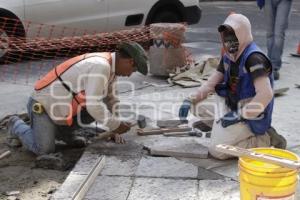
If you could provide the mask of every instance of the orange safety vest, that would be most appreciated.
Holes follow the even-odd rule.
[[[66,71],[79,62],[85,59],[93,57],[100,57],[105,59],[110,63],[108,64],[112,65],[112,58],[111,53],[89,53],[91,54],[86,54],[75,57],[68,60],[57,66],[49,72],[42,78],[35,83],[35,85],[34,89],[37,91],[41,90],[47,87],[51,84],[58,79],[66,89],[67,90],[71,93],[72,93],[73,98],[70,106],[70,110],[68,115],[66,119],[66,124],[70,126],[73,124],[73,117],[77,115],[78,111],[82,109],[82,107],[85,107],[86,102],[85,95],[85,91],[82,91],[78,93],[73,92],[69,86],[63,81],[61,77]]]

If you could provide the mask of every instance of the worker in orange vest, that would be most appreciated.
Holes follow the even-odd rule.
[[[114,84],[117,76],[130,76],[135,70],[145,75],[148,73],[146,52],[140,45],[134,42],[129,43],[122,43],[117,52],[113,53],[108,52],[104,53],[94,53],[78,56],[70,59],[57,66],[35,83],[34,91],[29,100],[27,107],[31,122],[31,126],[29,126],[16,116],[10,118],[7,125],[8,133],[7,143],[16,146],[23,144],[27,149],[38,155],[42,155],[55,152],[55,139],[62,139],[68,144],[73,146],[82,147],[86,145],[86,141],[84,137],[77,136],[72,133],[84,124],[89,124],[93,122],[98,122],[109,128],[115,135],[113,139],[121,144],[123,140],[120,135],[130,130],[131,124],[127,122],[123,122],[115,115],[116,107],[119,101],[114,92]]]

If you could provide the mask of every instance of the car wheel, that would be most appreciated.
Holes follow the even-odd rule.
[[[9,46],[10,39],[6,31],[4,30],[0,30],[0,59],[4,58],[8,50]]]
[[[13,40],[22,41],[20,40],[25,39],[25,34],[23,30],[24,30],[22,24],[19,20],[11,19],[12,20],[8,20],[7,24],[10,24],[10,26],[9,25],[1,27],[0,28],[0,62],[3,63],[7,57],[7,54],[9,50],[9,46],[10,47]],[[14,26],[15,32],[12,27],[10,27],[12,23],[14,23]]]
[[[175,11],[165,11],[167,10],[159,12],[155,15],[152,21],[152,23],[161,23],[159,22],[168,23],[166,22],[171,23],[176,23],[181,22],[181,16]]]

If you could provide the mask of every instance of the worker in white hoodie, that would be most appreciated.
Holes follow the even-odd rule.
[[[130,76],[135,70],[145,75],[147,74],[147,58],[146,53],[140,45],[134,42],[120,44],[118,52],[92,53],[79,56],[70,59],[57,66],[38,81],[35,83],[35,89],[28,102],[27,108],[31,121],[31,126],[29,126],[16,116],[10,118],[7,125],[8,133],[8,143],[17,146],[19,141],[29,150],[38,155],[42,155],[55,152],[55,139],[61,139],[70,145],[80,147],[85,146],[86,142],[83,137],[72,134],[76,129],[96,121],[108,127],[115,134],[114,138],[116,142],[123,142],[119,135],[128,131],[132,125],[128,123],[120,121],[115,112],[119,101],[116,95],[114,84],[117,76]]]
[[[286,140],[280,135],[276,133],[275,129],[271,127],[273,106],[274,102],[273,89],[273,75],[271,62],[267,57],[253,41],[251,30],[251,24],[246,16],[239,14],[230,14],[223,24],[218,27],[218,29],[225,52],[216,71],[211,76],[205,84],[199,88],[198,92],[185,100],[179,111],[179,117],[185,120],[192,105],[196,115],[201,116],[203,113],[196,111],[204,109],[198,109],[201,101],[207,98],[209,94],[215,91],[217,93],[216,97],[216,109],[214,115],[214,120],[212,128],[211,145],[209,149],[210,154],[215,157],[221,159],[226,159],[231,157],[223,153],[216,151],[215,146],[219,144],[227,144],[245,148],[265,147],[274,146],[280,148],[286,148]]]

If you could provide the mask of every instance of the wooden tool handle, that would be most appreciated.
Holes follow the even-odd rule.
[[[168,133],[164,133],[162,134],[167,137],[170,136],[168,137],[173,136],[188,136],[189,132],[170,132]]]
[[[261,153],[256,152],[252,150],[236,147],[228,145],[221,144],[216,146],[216,149],[221,152],[231,155],[239,157],[245,156],[253,159],[262,161],[278,165],[282,167],[284,167],[292,169],[300,170],[300,163],[299,161],[295,161],[288,159],[275,156]]]

